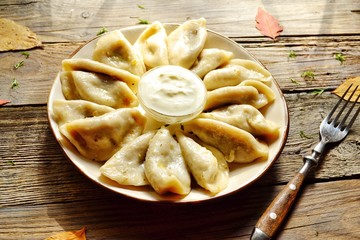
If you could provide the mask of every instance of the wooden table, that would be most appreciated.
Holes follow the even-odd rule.
[[[13,66],[24,58],[19,51],[0,53],[0,98],[12,101],[0,108],[0,239],[43,239],[57,232],[73,230],[86,226],[88,239],[248,239],[256,222],[271,201],[302,165],[302,157],[309,154],[318,140],[318,127],[322,118],[338,98],[330,92],[349,77],[360,76],[360,6],[359,0],[334,1],[316,0],[288,1],[241,1],[237,0],[219,1],[141,1],[89,0],[85,1],[67,0],[3,0],[0,4],[0,17],[9,18],[32,29],[42,39],[43,47],[27,51],[31,54],[22,67],[14,71]],[[102,27],[112,30],[138,24],[139,19],[154,21],[183,23],[188,18],[206,17],[208,28],[227,36],[241,44],[268,68],[280,85],[288,104],[290,116],[290,128],[288,140],[281,156],[270,170],[257,182],[244,190],[218,200],[194,204],[158,204],[142,202],[115,194],[95,184],[77,170],[72,163],[65,158],[49,127],[46,107],[49,91],[63,59],[89,39],[95,36]],[[340,144],[329,150],[315,172],[308,177],[303,191],[278,235],[278,239],[360,239],[360,121],[357,121],[348,137]],[[285,28],[277,42],[261,35],[254,26],[257,7],[262,7],[276,17]],[[316,80],[306,82],[300,75],[305,71],[314,71]],[[347,58],[342,64],[334,58],[334,53],[341,53]],[[12,78],[18,79],[19,86],[11,90]],[[321,95],[312,94],[315,89],[325,89]],[[288,58],[291,51],[296,52],[296,58]],[[301,131],[307,135],[306,139],[301,135]]]

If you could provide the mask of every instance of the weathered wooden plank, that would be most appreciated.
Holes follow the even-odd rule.
[[[239,43],[243,45],[246,49],[260,60],[269,70],[285,92],[292,91],[306,91],[317,88],[326,89],[333,89],[346,79],[360,75],[359,66],[360,68],[360,48],[358,43],[360,36],[339,36],[335,37],[318,37],[296,38],[283,38],[276,42],[266,42],[254,43],[254,38],[248,45],[245,40],[239,39]],[[311,81],[305,80],[301,75],[306,71],[312,71],[315,75],[315,80]],[[345,61],[342,63],[335,58],[336,52],[344,55]],[[290,52],[295,53],[296,57],[289,57]]]
[[[337,37],[321,37],[317,38],[313,37],[301,38],[284,38],[276,43],[263,38],[255,39],[235,39],[267,67],[279,83],[281,88],[284,92],[295,91],[308,91],[321,88],[333,89],[346,79],[351,77],[360,76],[360,36],[341,36]],[[20,52],[12,52],[0,53],[0,99],[6,99],[11,101],[10,105],[37,104],[43,104],[47,102],[48,95],[55,77],[61,66],[61,61],[69,56],[76,49],[83,43],[59,43],[57,44],[46,44],[43,49],[36,49],[29,51],[30,56],[27,60]],[[305,71],[313,71],[315,75],[315,80],[311,81],[305,81],[300,75]],[[346,59],[344,63],[342,64],[334,58],[334,53],[343,53]],[[11,90],[11,84],[15,77],[20,86]],[[15,71],[14,65],[18,63],[24,59],[24,65]],[[290,51],[295,51],[297,58],[289,58]]]
[[[225,3],[221,1],[194,1],[190,2],[161,0],[140,3],[132,1],[117,1],[113,0],[103,1],[93,1],[90,5],[87,1],[66,0],[54,0],[50,1],[30,0],[25,1],[15,0],[1,1],[0,10],[0,16],[14,20],[29,27],[40,36],[44,42],[80,41],[86,38],[90,38],[98,32],[100,28],[105,27],[111,30],[116,28],[134,25],[138,23],[138,19],[146,19],[151,22],[158,20],[162,22],[172,22],[181,23],[190,18],[206,17],[209,28],[230,37],[237,37],[262,36],[255,28],[255,18],[258,7],[262,7],[277,17],[284,28],[283,36],[346,34],[358,34],[360,30],[360,25],[355,23],[360,21],[360,15],[356,10],[360,10],[360,5],[357,0],[341,1],[314,1],[310,0],[298,1],[287,1],[277,0],[265,3],[259,0],[253,1],[244,1],[230,0]],[[142,4],[143,9],[139,8],[137,4]]]
[[[252,229],[261,213],[276,193],[280,191],[281,186],[277,186],[268,194],[263,194],[270,191],[264,189],[270,187],[254,187],[217,201],[194,204],[151,204],[119,197],[97,189],[103,195],[103,199],[93,199],[92,195],[84,196],[81,201],[69,202],[53,202],[52,204],[22,205],[0,208],[1,217],[0,223],[0,238],[4,240],[17,239],[43,239],[59,231],[79,229],[83,226],[87,226],[87,238],[92,239],[208,239],[248,239]],[[279,239],[358,239],[360,235],[360,226],[358,206],[360,186],[360,180],[343,180],[331,182],[307,185],[295,205],[290,218],[286,223],[279,234]],[[330,211],[336,207],[336,212]]]
[[[0,189],[8,194],[1,194],[0,206],[47,203],[53,201],[75,201],[90,194],[95,198],[101,198],[102,194],[91,194],[94,190],[93,184],[78,171],[63,155],[51,132],[47,119],[45,106],[32,107],[0,107],[0,128],[3,132],[0,136],[0,160]],[[338,98],[328,93],[324,93],[316,97],[310,94],[287,94],[286,97],[289,105],[290,123],[290,133],[287,143],[281,156],[268,173],[260,180],[259,185],[269,185],[285,183],[290,180],[293,175],[302,165],[302,157],[310,154],[312,149],[318,140],[318,125]],[[308,182],[354,177],[360,175],[360,166],[357,158],[360,154],[360,138],[356,132],[360,132],[360,125],[358,120],[353,127],[353,132],[339,145],[327,152],[315,173],[309,177]],[[304,132],[308,138],[301,137],[300,131]],[[29,181],[29,179],[36,179],[36,181]],[[25,189],[23,192],[18,190]]]
[[[2,64],[0,66],[0,99],[7,99],[11,101],[11,104],[42,104],[46,103],[52,85],[57,73],[61,68],[61,61],[69,56],[80,44],[57,44],[53,45],[47,45],[42,49],[35,49],[27,52],[31,55],[27,58],[20,53],[22,52],[12,52],[0,53],[0,60]],[[17,69],[13,66],[19,62],[24,61],[23,66]],[[14,79],[16,79],[19,85],[19,87],[11,88]]]

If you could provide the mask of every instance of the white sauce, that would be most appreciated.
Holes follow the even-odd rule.
[[[177,66],[169,65],[155,68],[144,74],[139,83],[138,92],[138,96],[141,104],[145,111],[157,120],[168,123],[173,123],[188,120],[198,115],[203,109],[206,99],[206,90],[202,80],[194,73],[184,68]]]

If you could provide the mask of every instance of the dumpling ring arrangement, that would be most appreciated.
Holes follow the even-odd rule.
[[[278,94],[273,87],[274,82],[270,73],[257,62],[239,56],[232,51],[212,46],[205,19],[201,18],[170,27],[157,21],[147,26],[134,38],[128,39],[121,30],[110,31],[94,40],[93,47],[84,54],[63,60],[62,67],[58,77],[60,90],[55,94],[54,85],[49,101],[49,117],[56,125],[56,131],[62,140],[61,145],[85,159],[85,165],[95,165],[96,177],[99,182],[103,181],[115,188],[147,190],[153,189],[157,199],[168,196],[186,198],[194,189],[209,197],[220,195],[229,188],[231,173],[242,166],[250,167],[254,163],[266,162],[271,154],[271,144],[276,143],[277,151],[283,147],[284,139],[280,139],[287,126],[286,119],[278,123],[267,119],[265,114],[272,106]],[[139,82],[148,72],[166,66],[176,66],[197,76],[205,90],[204,101],[201,111],[190,118],[182,121],[168,122],[152,118],[139,102]],[[175,99],[170,108],[175,114],[186,101],[194,98],[184,78],[174,73],[160,74],[170,100]],[[159,91],[149,87],[148,94],[159,104],[165,104],[169,101],[161,95]],[[193,93],[201,91],[195,87]]]

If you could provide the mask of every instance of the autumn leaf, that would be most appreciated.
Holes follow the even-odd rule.
[[[79,230],[73,231],[61,232],[50,237],[45,239],[46,240],[86,240],[86,237],[85,232],[86,228],[84,227]]]
[[[0,106],[3,105],[8,104],[6,103],[10,103],[10,101],[6,100],[4,100],[0,99]]]
[[[279,24],[278,20],[271,15],[270,14],[259,7],[258,12],[256,16],[256,27],[262,34],[271,38],[275,40],[283,30],[283,27]]]
[[[352,78],[348,79],[343,83],[336,88],[332,93],[336,94],[337,96],[341,97],[349,87],[352,83],[353,85],[352,87],[343,99],[348,100],[352,92],[354,91],[355,87],[360,85],[360,77],[354,77],[356,78]],[[354,94],[354,95],[351,100],[353,103],[356,99],[360,94],[360,87],[359,87]]]

